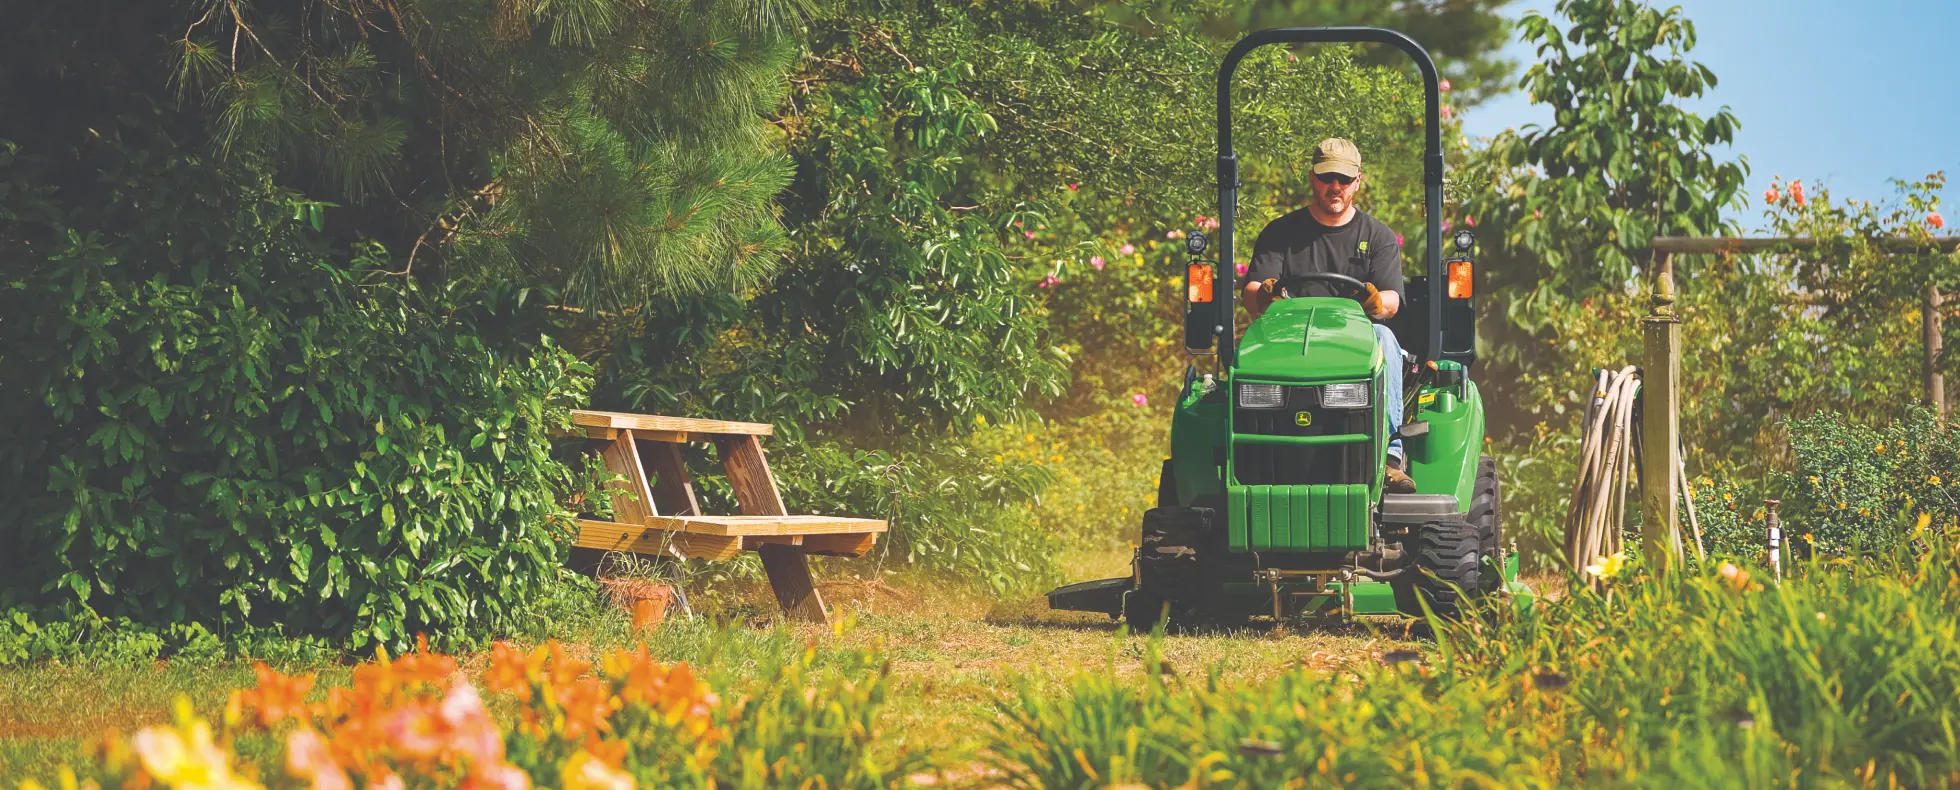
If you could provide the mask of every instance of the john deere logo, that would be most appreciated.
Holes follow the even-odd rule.
[[[1301,411],[1294,414],[1294,421],[1297,426],[1306,427],[1311,425],[1313,420],[1311,412],[1305,411]]]

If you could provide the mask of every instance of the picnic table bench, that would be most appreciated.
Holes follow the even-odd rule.
[[[574,431],[601,452],[605,469],[625,478],[611,483],[614,521],[580,518],[575,546],[596,550],[708,560],[730,560],[743,550],[758,553],[776,599],[790,618],[826,623],[827,610],[809,572],[808,554],[857,557],[867,553],[887,526],[884,520],[787,514],[759,439],[774,432],[771,425],[574,409]],[[680,449],[687,442],[713,443],[726,471],[741,515],[708,515],[701,512]]]

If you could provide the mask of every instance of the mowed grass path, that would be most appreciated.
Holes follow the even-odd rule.
[[[890,689],[883,722],[885,748],[930,751],[951,768],[971,763],[995,715],[992,703],[1025,683],[1056,691],[1075,673],[1112,671],[1142,678],[1146,636],[1124,634],[1115,622],[1098,615],[1049,611],[1040,595],[1005,601],[924,582],[872,583],[844,580],[822,584],[838,622],[831,626],[777,623],[765,616],[767,592],[759,587],[742,590],[738,609],[751,614],[722,622],[672,620],[644,638],[663,659],[691,661],[732,681],[753,672],[766,655],[814,648],[820,655],[854,649],[872,650],[890,661]],[[146,725],[168,722],[174,697],[187,694],[202,715],[218,717],[231,689],[254,684],[249,664],[192,665],[157,661],[150,665],[89,667],[58,666],[0,669],[0,776],[49,775],[60,762],[73,761],[87,742],[110,728],[127,733]],[[1228,633],[1166,636],[1161,653],[1170,672],[1195,679],[1214,669],[1233,682],[1259,680],[1302,665],[1332,674],[1360,662],[1376,662],[1384,651],[1413,646],[1397,630],[1354,627],[1306,630],[1261,628]],[[587,620],[566,626],[559,637],[587,655],[636,641],[623,615],[595,607]],[[321,687],[345,685],[350,671],[344,666],[318,666]],[[467,672],[482,672],[487,657],[473,654],[462,661]]]

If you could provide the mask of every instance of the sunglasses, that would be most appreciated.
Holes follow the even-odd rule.
[[[1318,181],[1324,184],[1338,184],[1342,186],[1346,186],[1354,182],[1356,178],[1340,174],[1331,172],[1327,173],[1316,174],[1315,177]]]

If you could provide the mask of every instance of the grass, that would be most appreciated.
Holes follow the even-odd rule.
[[[737,697],[807,650],[813,670],[863,673],[867,653],[887,662],[871,753],[884,757],[928,755],[932,768],[914,776],[931,786],[1100,787],[1126,783],[1155,787],[1275,787],[1298,781],[1354,787],[1458,786],[1481,787],[1825,787],[1960,786],[1960,535],[1921,530],[1898,555],[1800,565],[1780,583],[1735,567],[1654,579],[1631,568],[1602,595],[1580,588],[1522,611],[1507,606],[1444,628],[1437,640],[1418,642],[1364,627],[1330,630],[1260,629],[1170,637],[1131,636],[1099,616],[1049,612],[1038,597],[999,601],[917,576],[871,581],[836,578],[822,586],[840,621],[831,627],[762,622],[769,600],[762,587],[732,588],[723,622],[674,620],[647,635],[659,658],[692,662]],[[186,693],[209,715],[250,673],[237,664],[154,664],[0,669],[0,775],[47,774],[96,731],[164,721],[171,697]],[[634,639],[623,615],[568,595],[540,612],[541,633],[595,653]],[[1105,551],[1064,558],[1082,579],[1121,569],[1121,554]],[[322,683],[345,683],[345,669],[329,667]],[[241,752],[269,756],[271,746],[251,742]],[[464,670],[482,671],[482,656],[470,656]]]
[[[1105,616],[1049,611],[1039,595],[1004,602],[928,578],[899,576],[894,582],[830,581],[821,586],[840,623],[834,626],[765,622],[770,600],[766,589],[751,585],[735,590],[723,621],[673,619],[649,635],[648,644],[662,660],[693,662],[735,682],[808,647],[815,647],[817,667],[868,648],[891,661],[882,749],[932,752],[953,776],[986,773],[980,766],[997,705],[1023,684],[1061,693],[1081,669],[1107,667],[1124,677],[1140,678],[1146,670],[1148,636],[1126,634]],[[145,725],[167,723],[173,698],[187,694],[201,714],[216,716],[232,689],[253,684],[251,668],[241,663],[201,664],[168,661],[123,665],[0,667],[0,777],[49,774],[62,762],[74,761],[87,741],[112,728],[126,733]],[[1164,638],[1159,648],[1163,664],[1194,676],[1214,670],[1233,683],[1259,683],[1301,668],[1324,674],[1372,663],[1384,652],[1413,646],[1396,635],[1356,628],[1334,631],[1270,629]],[[562,600],[547,607],[544,632],[589,655],[635,640],[626,616],[603,607]],[[1104,549],[1065,558],[1083,578],[1122,573],[1124,555]],[[347,684],[346,666],[317,666],[322,689]],[[480,673],[486,664],[482,655],[464,658],[465,671]]]

